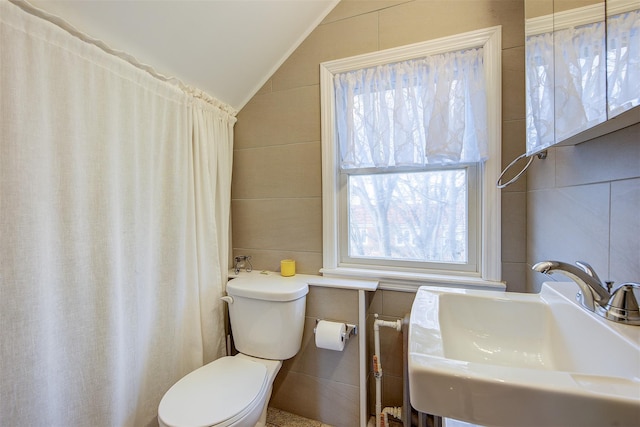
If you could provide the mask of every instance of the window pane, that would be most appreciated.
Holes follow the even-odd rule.
[[[445,170],[348,176],[349,206],[348,228],[349,234],[349,256],[355,258],[371,258],[425,262],[466,263],[468,258],[467,169]]]

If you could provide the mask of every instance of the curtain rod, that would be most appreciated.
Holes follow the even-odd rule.
[[[176,77],[166,76],[158,72],[152,67],[141,62],[132,55],[112,48],[103,41],[92,37],[84,33],[62,18],[36,7],[25,0],[7,0],[29,14],[30,14],[50,22],[82,41],[95,46],[107,53],[117,57],[127,62],[133,66],[144,71],[153,77],[157,79],[180,88],[186,94],[213,106],[232,117],[235,118],[238,112],[236,109],[201,90],[192,86],[186,84]]]

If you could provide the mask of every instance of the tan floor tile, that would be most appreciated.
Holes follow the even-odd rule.
[[[266,427],[332,427],[318,421],[312,420],[274,408],[269,407],[267,414],[267,422]]]

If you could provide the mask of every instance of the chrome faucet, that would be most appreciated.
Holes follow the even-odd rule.
[[[581,288],[581,295],[578,300],[583,306],[591,311],[595,311],[595,304],[602,305],[607,302],[609,298],[609,294],[598,277],[595,272],[588,264],[581,262],[576,263],[584,268],[579,268],[570,264],[556,261],[544,261],[536,264],[532,268],[533,270],[550,275],[556,273],[561,273],[573,280]]]
[[[580,261],[576,262],[577,267],[566,263],[555,261],[544,261],[533,265],[532,270],[550,275],[556,273],[560,273],[572,279],[580,288],[577,298],[581,305],[603,317],[616,322],[636,325],[640,325],[640,310],[635,292],[640,289],[640,283],[626,283],[620,286],[610,295],[612,282],[603,283],[590,265]]]
[[[239,256],[235,256],[234,259],[234,271],[236,275],[238,275],[241,269],[245,267],[245,263],[246,261],[246,272],[252,272],[251,256],[241,255]]]

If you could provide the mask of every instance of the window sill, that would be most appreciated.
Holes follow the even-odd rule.
[[[378,287],[378,281],[369,279],[362,280],[347,276],[323,276],[303,274],[294,274],[295,277],[305,282],[310,286],[330,288],[336,288],[350,290],[375,291]],[[267,275],[274,275],[279,277],[281,273],[265,270],[253,270],[249,272],[242,270],[238,273],[235,273],[234,269],[228,269],[228,280],[240,277]]]
[[[506,286],[504,282],[486,280],[478,277],[459,275],[448,275],[428,274],[412,272],[389,271],[384,270],[336,267],[338,268],[321,268],[320,273],[325,277],[367,280],[377,280],[379,283],[378,289],[399,291],[414,292],[421,286],[437,286],[502,291],[506,291]]]

